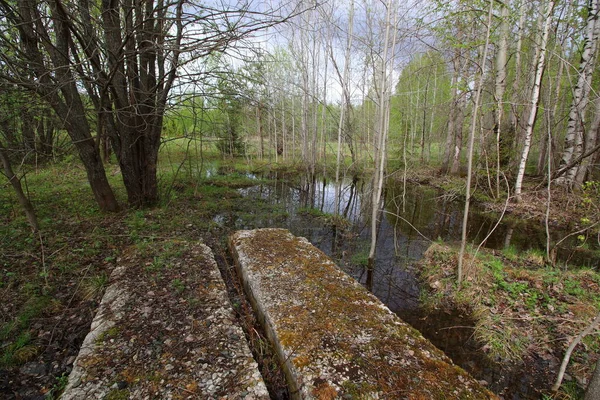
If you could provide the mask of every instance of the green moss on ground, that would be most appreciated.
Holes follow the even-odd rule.
[[[314,373],[320,379],[334,370],[340,373],[329,376],[327,382],[314,382],[315,391],[324,396],[332,390],[331,383],[340,390],[339,396],[352,395],[360,392],[364,395],[378,393],[381,398],[397,398],[398,393],[411,399],[432,398],[448,392],[454,398],[488,399],[495,397],[470,377],[408,324],[403,323],[362,286],[339,270],[327,256],[310,244],[282,229],[264,229],[249,233],[241,232],[232,236],[231,246],[234,251],[243,253],[244,267],[252,282],[260,282],[258,292],[264,295],[262,307],[268,313],[288,361],[309,381]]]

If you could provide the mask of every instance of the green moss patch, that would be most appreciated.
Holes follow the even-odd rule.
[[[268,329],[272,329],[280,350],[282,362],[287,365],[289,377],[305,383],[297,386],[308,395],[317,393],[325,399],[335,391],[337,396],[359,396],[354,398],[438,398],[439,393],[448,393],[453,398],[487,399],[495,397],[461,369],[453,365],[447,357],[410,326],[402,321],[377,299],[353,279],[341,271],[327,256],[304,239],[295,237],[284,229],[261,229],[253,231],[239,231],[231,237],[230,243],[246,286],[257,303],[258,313],[263,315]]]

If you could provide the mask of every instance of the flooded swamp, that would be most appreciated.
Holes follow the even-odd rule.
[[[365,285],[371,279],[370,290],[404,320],[412,325],[448,355],[452,360],[488,386],[491,390],[507,399],[539,399],[541,393],[551,386],[560,362],[560,354],[551,359],[530,354],[521,362],[507,366],[489,359],[473,335],[474,322],[459,310],[426,310],[420,305],[425,290],[414,266],[433,242],[457,243],[460,239],[464,203],[433,187],[410,182],[389,184],[384,190],[385,204],[379,226],[375,266],[370,277],[366,267],[371,236],[370,225],[371,194],[368,180],[346,179],[340,187],[340,203],[337,208],[342,217],[334,217],[336,185],[327,178],[321,177],[311,182],[293,175],[272,172],[264,174],[246,174],[257,183],[237,189],[245,204],[244,210],[223,212],[214,217],[213,223],[229,230],[277,227],[289,229],[293,234],[304,237],[335,260],[342,269]],[[469,242],[491,249],[509,249],[514,252],[545,251],[546,237],[544,224],[536,220],[524,220],[505,216],[498,224],[498,214],[488,212],[475,203],[470,212],[468,235]],[[581,250],[575,241],[565,240],[558,254],[560,262],[595,268],[599,264],[596,248]],[[569,234],[569,231],[553,228],[551,232],[555,241]],[[226,174],[227,171],[209,170],[206,175]]]

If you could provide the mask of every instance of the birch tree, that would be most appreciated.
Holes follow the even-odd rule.
[[[473,160],[474,144],[479,109],[480,105],[482,88],[486,78],[487,70],[486,68],[490,37],[493,9],[493,2],[490,1],[487,23],[487,29],[485,42],[481,58],[479,78],[475,95],[469,138],[468,151],[467,157],[468,159],[466,188],[461,237],[461,245],[459,253],[457,269],[457,281],[460,286],[463,278],[463,263],[466,246],[467,238],[468,220],[470,204]]]
[[[444,42],[452,48],[452,55],[451,62],[453,69],[452,84],[452,99],[448,116],[446,130],[446,138],[441,170],[444,173],[458,174],[460,167],[460,162],[463,145],[463,137],[465,110],[467,102],[468,72],[468,55],[469,49],[464,44],[470,40],[469,29],[472,31],[475,24],[472,23],[471,15],[467,14],[467,19],[462,15],[459,17],[450,17],[447,23],[451,26],[445,26],[441,27],[444,36]],[[456,14],[463,14],[468,12],[464,4],[461,2]]]
[[[560,162],[560,167],[564,167],[570,165],[571,161],[581,155],[584,151],[584,143],[585,115],[591,89],[592,77],[596,56],[598,44],[598,38],[600,31],[599,13],[600,9],[600,0],[588,0],[587,4],[588,14],[583,49],[580,62],[576,86],[573,91],[573,99],[570,110],[563,153]],[[563,184],[570,186],[576,183],[582,184],[585,176],[585,172],[578,174],[580,168],[578,164],[574,164],[567,168],[563,175],[558,181]],[[586,138],[586,146],[591,147],[593,143]]]
[[[380,214],[380,210],[382,206],[382,196],[384,181],[384,174],[386,162],[386,152],[387,138],[389,130],[389,101],[391,72],[393,68],[394,55],[396,40],[396,32],[395,32],[397,13],[397,7],[393,0],[387,0],[386,5],[385,29],[384,40],[382,46],[382,53],[378,61],[379,73],[377,90],[377,117],[375,134],[374,163],[375,168],[372,179],[371,210],[371,242],[368,259],[368,270],[373,271],[377,241],[377,231]]]
[[[529,114],[525,126],[524,143],[519,165],[515,184],[514,197],[517,202],[521,200],[522,184],[531,145],[533,130],[537,115],[542,77],[545,68],[546,52],[550,30],[552,23],[552,12],[554,8],[554,1],[548,1],[546,8],[541,40],[539,47],[537,64],[535,70],[533,83],[529,107]]]
[[[347,39],[344,60],[344,66],[343,73],[340,73],[340,69],[335,60],[333,53],[333,49],[330,49],[330,56],[339,80],[342,91],[342,98],[340,110],[340,115],[338,123],[337,138],[336,163],[335,186],[335,199],[334,214],[339,216],[340,197],[341,185],[340,174],[342,151],[342,138],[344,133],[344,129],[348,127],[348,123],[350,107],[350,84],[349,80],[350,58],[353,40],[354,10],[354,0],[350,0],[348,19],[348,26]]]
[[[506,69],[508,48],[509,22],[508,20],[509,16],[508,0],[500,3],[500,19],[498,47],[495,60],[496,68],[494,100],[496,104],[495,117],[496,141],[496,195],[500,197],[501,154],[500,144],[503,133],[504,99],[504,94],[506,89],[507,67]]]

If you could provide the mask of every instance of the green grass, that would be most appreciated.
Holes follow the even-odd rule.
[[[26,291],[30,296],[25,303],[22,309],[17,314],[15,319],[2,325],[0,331],[0,340],[4,345],[0,353],[0,367],[5,368],[24,363],[37,354],[38,348],[32,344],[32,336],[30,330],[30,326],[33,320],[41,316],[48,307],[52,304],[49,297],[30,293],[30,289]]]
[[[512,261],[516,260],[517,259],[519,255],[519,251],[518,250],[514,245],[509,245],[511,246],[506,247],[502,250],[502,254],[508,259]]]
[[[359,266],[364,268],[368,266],[368,262],[369,252],[366,248],[365,250],[353,253],[351,257],[350,261],[352,265]]]
[[[512,249],[502,251],[499,257],[488,251],[480,252],[474,262],[471,254],[467,253],[465,280],[460,288],[456,285],[455,274],[457,250],[438,243],[432,245],[420,265],[420,275],[430,283],[432,290],[421,295],[426,307],[446,307],[451,304],[460,309],[470,311],[475,322],[475,336],[487,350],[492,359],[518,360],[524,356],[530,348],[547,348],[549,343],[566,345],[565,338],[580,330],[594,318],[600,308],[600,294],[597,289],[600,273],[589,269],[573,269],[566,271],[548,267],[531,261],[540,259],[540,255],[534,252],[520,254]],[[600,339],[596,334],[587,337],[585,350],[573,357],[574,368],[580,368],[586,361],[590,352],[600,348]]]
[[[181,293],[185,290],[185,286],[180,279],[176,279],[171,282],[171,285],[173,288],[177,293]]]

